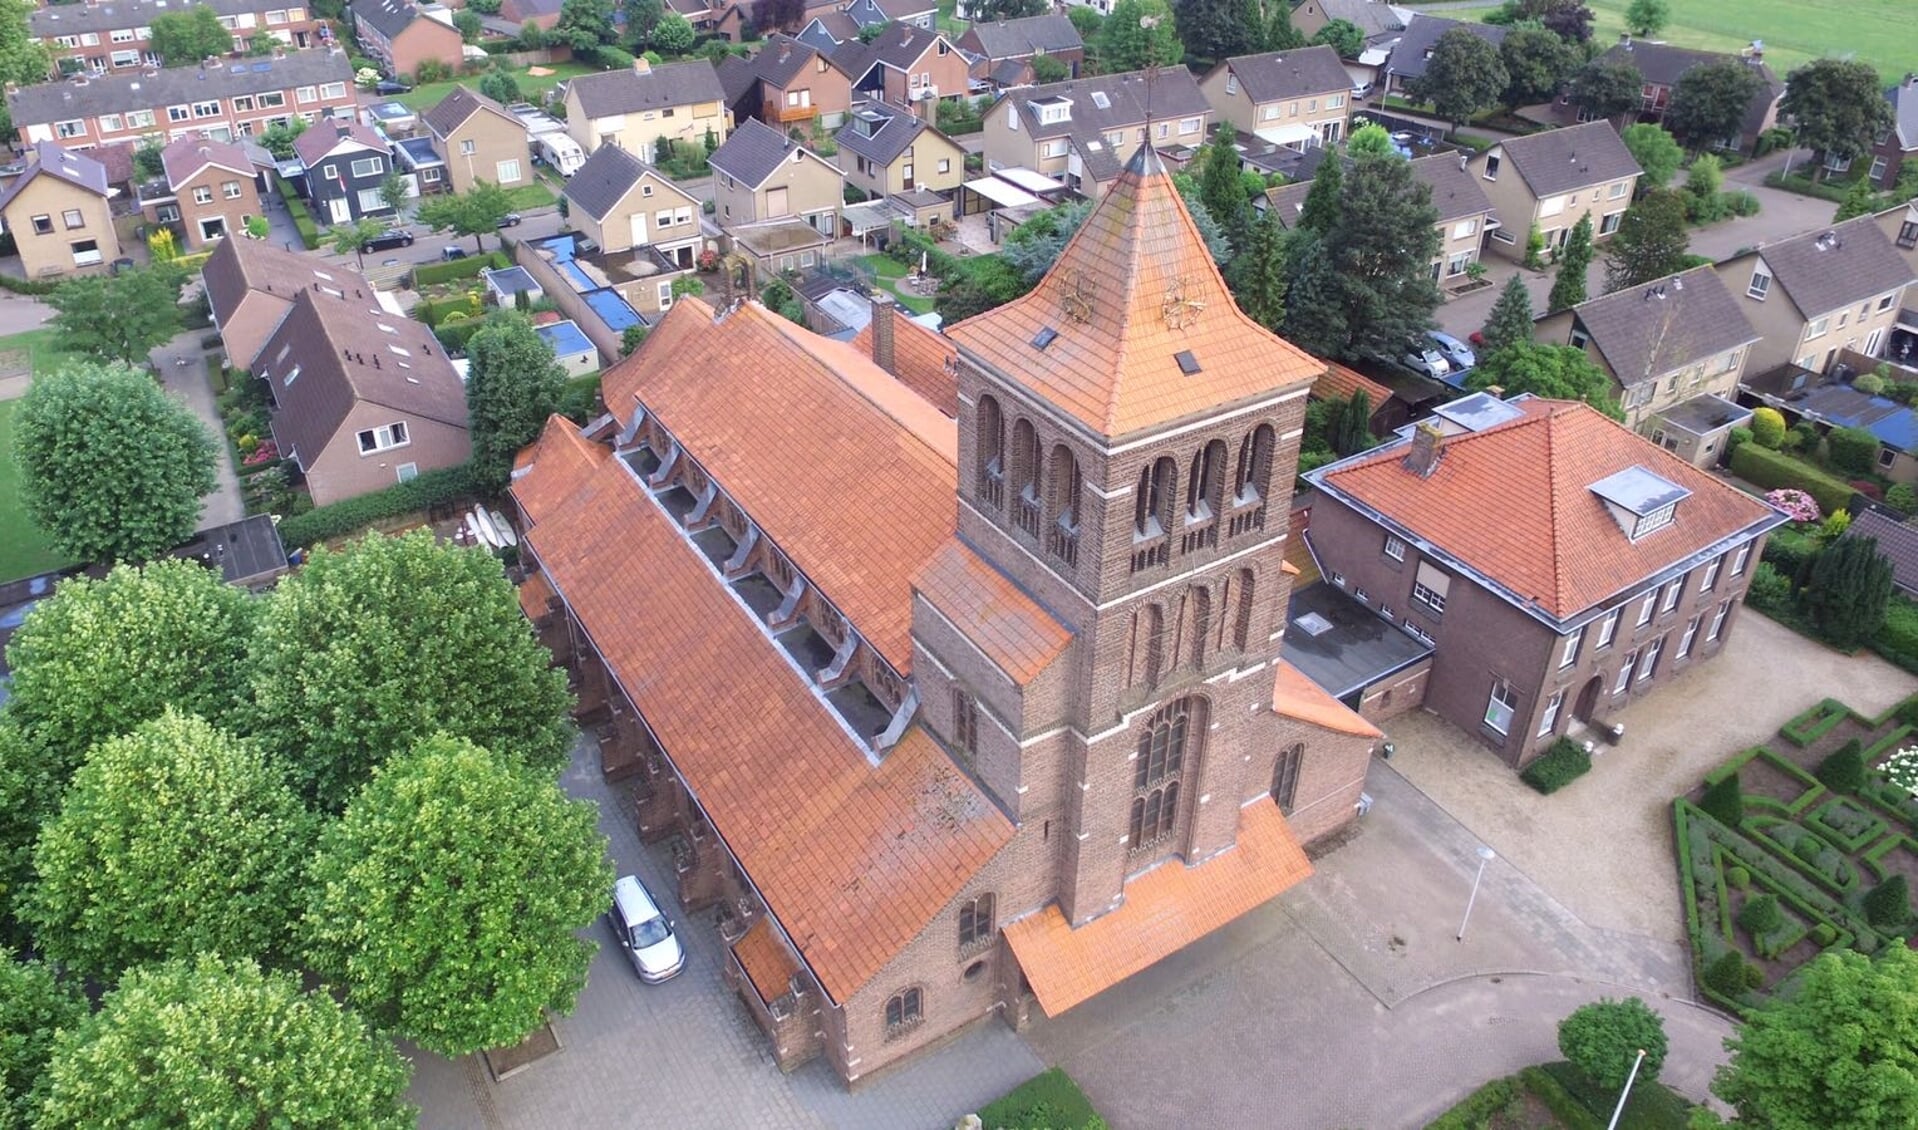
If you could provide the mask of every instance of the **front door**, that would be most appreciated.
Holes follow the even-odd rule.
[[[329,202],[329,210],[332,223],[336,224],[349,222],[351,218],[348,200],[344,196],[332,198]]]
[[[1595,674],[1581,690],[1574,704],[1574,717],[1579,721],[1589,723],[1603,688],[1603,675]]]

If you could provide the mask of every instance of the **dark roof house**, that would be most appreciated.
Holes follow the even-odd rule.
[[[1740,305],[1709,264],[1675,274],[1642,286],[1620,290],[1582,303],[1571,310],[1577,325],[1582,328],[1622,386],[1627,389],[1756,341],[1760,336],[1748,321]]]
[[[563,194],[573,207],[598,220],[603,220],[650,168],[638,157],[615,145],[603,145],[594,151],[567,182]]]
[[[1078,31],[1064,15],[1046,14],[1008,20],[983,20],[973,24],[960,41],[960,45],[994,61],[1021,58],[1038,54],[1053,54],[1084,49],[1084,42]]]
[[[35,178],[42,175],[51,176],[103,197],[111,195],[106,166],[84,153],[66,150],[55,142],[38,142],[34,148],[35,158],[21,175],[0,193],[0,209],[15,198]]]
[[[1643,171],[1608,121],[1595,121],[1522,136],[1501,139],[1499,147],[1505,163],[1519,172],[1539,200],[1600,183],[1641,175]]]
[[[569,93],[576,94],[589,117],[598,118],[656,110],[698,102],[725,101],[725,91],[711,61],[702,59],[697,61],[663,64],[643,73],[628,69],[586,75],[570,80]]]
[[[1432,189],[1432,204],[1439,210],[1439,222],[1444,223],[1493,211],[1493,205],[1480,186],[1479,180],[1459,158],[1449,154],[1434,154],[1429,156],[1413,159],[1410,164],[1416,178]]]
[[[1289,99],[1349,89],[1353,82],[1332,47],[1320,45],[1296,50],[1239,56],[1225,59],[1214,68],[1227,68],[1237,79],[1246,96],[1255,104]]]
[[[1384,73],[1396,83],[1423,77],[1427,61],[1439,39],[1450,30],[1463,29],[1497,47],[1502,45],[1507,30],[1503,27],[1471,21],[1459,21],[1418,13],[1412,19],[1391,51]]]

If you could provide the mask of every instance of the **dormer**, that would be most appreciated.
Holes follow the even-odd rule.
[[[854,127],[857,133],[861,136],[869,138],[876,136],[888,120],[888,116],[872,110],[862,110],[855,114]]]
[[[1592,492],[1599,497],[1626,536],[1634,542],[1672,524],[1678,504],[1690,495],[1690,491],[1639,465],[1635,465],[1610,475],[1591,485]]]
[[[1048,98],[1035,100],[1031,103],[1037,114],[1039,123],[1043,125],[1066,123],[1071,121],[1071,112],[1072,100],[1064,96],[1054,96]]]

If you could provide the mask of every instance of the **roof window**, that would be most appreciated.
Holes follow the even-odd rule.
[[[1633,465],[1592,484],[1591,489],[1605,504],[1622,531],[1634,542],[1673,523],[1677,505],[1692,492],[1641,466]]]
[[[1034,337],[1031,342],[1032,346],[1037,349],[1043,351],[1059,336],[1059,331],[1049,326],[1041,329]]]
[[[1201,372],[1201,367],[1194,353],[1190,351],[1180,351],[1175,354],[1175,359],[1184,375],[1193,375]]]

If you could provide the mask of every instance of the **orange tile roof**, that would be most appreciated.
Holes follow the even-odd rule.
[[[1335,400],[1348,400],[1355,391],[1364,390],[1367,394],[1372,411],[1375,415],[1392,395],[1392,390],[1348,367],[1327,361],[1325,370],[1314,382],[1311,393],[1314,398],[1324,401]]]
[[[894,319],[894,359],[897,379],[919,394],[949,417],[956,417],[958,404],[957,379],[957,352],[952,343],[939,333],[899,313]],[[873,330],[870,323],[850,341],[851,348],[871,357]]]
[[[695,297],[677,302],[639,351],[609,370],[604,379],[604,402],[624,424],[642,402],[760,528],[898,670],[910,670],[911,575],[953,534],[956,523],[957,423],[847,345],[820,337],[750,302],[715,323],[712,309]]]
[[[525,534],[534,554],[800,954],[835,1001],[846,1001],[912,941],[1013,835],[1012,825],[924,731],[915,727],[875,765],[744,606],[725,591],[710,565],[619,460],[604,460]],[[569,476],[565,462],[540,459],[512,487],[515,496],[553,494],[547,475]]]
[[[550,600],[555,594],[544,576],[535,572],[517,587],[517,594],[520,607],[529,620],[536,620],[548,613]]]
[[[1074,930],[1055,904],[1006,926],[1003,931],[1046,1016],[1055,1017],[1262,904],[1307,878],[1313,870],[1284,816],[1273,803],[1261,800],[1242,808],[1237,845],[1193,868],[1172,860],[1126,883],[1122,906]]]
[[[1107,437],[1124,435],[1309,382],[1323,373],[1324,364],[1239,312],[1159,156],[1147,145],[1136,153],[1110,191],[1098,202],[1043,280],[1027,295],[949,327],[946,334],[964,350]],[[1200,370],[1188,376],[1175,355],[1190,351]],[[1042,349],[1032,343],[1048,328],[1058,336]]]
[[[599,466],[612,457],[612,449],[585,439],[571,422],[561,415],[551,415],[534,442],[521,450],[515,461],[513,492],[529,524],[536,523],[571,496],[577,488]],[[528,474],[537,465],[541,473],[536,478]]]
[[[763,1003],[769,1004],[791,992],[791,979],[798,969],[798,965],[774,928],[771,919],[761,916],[731,948]]]
[[[1733,535],[1774,517],[1773,509],[1653,445],[1591,407],[1576,401],[1523,400],[1525,416],[1478,432],[1445,437],[1437,469],[1425,479],[1403,468],[1404,442],[1381,448],[1375,455],[1317,477],[1320,488],[1374,510],[1499,585],[1520,602],[1531,602],[1558,619],[1570,617]],[[1610,474],[1638,465],[1692,492],[1678,505],[1671,525],[1632,542],[1591,487]]]
[[[1368,738],[1379,738],[1384,736],[1378,728],[1328,693],[1288,662],[1281,660],[1276,665],[1272,706],[1275,712],[1283,716],[1307,722],[1321,728]]]
[[[913,578],[913,588],[952,623],[1018,686],[1027,684],[1064,652],[1074,633],[1006,576],[957,539],[949,540]]]

